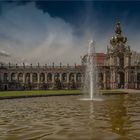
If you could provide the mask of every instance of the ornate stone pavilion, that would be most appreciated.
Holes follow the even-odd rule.
[[[85,67],[87,55],[84,55],[81,60],[81,65],[69,66],[70,65],[65,66],[59,65],[61,66],[54,66],[54,64],[51,66],[40,66],[39,64],[36,66],[32,66],[32,64],[29,66],[25,66],[25,63],[21,66],[8,64],[8,65],[1,64],[0,69],[0,90],[14,90],[47,89],[78,89],[82,88],[84,81],[84,77]],[[96,53],[96,55],[99,79],[98,86],[101,89],[107,89],[126,88],[139,89],[140,87],[140,67],[139,62],[137,59],[138,53],[131,51],[130,47],[127,44],[127,39],[126,37],[122,35],[122,31],[120,23],[118,22],[115,26],[115,32],[114,36],[110,39],[110,44],[107,48],[107,52],[106,54],[102,53]]]
[[[104,85],[105,88],[113,88],[111,89],[118,88],[127,88],[136,89],[140,88],[140,67],[138,63],[133,63],[130,61],[135,61],[134,57],[136,56],[132,55],[132,50],[131,52],[130,46],[127,45],[127,38],[122,35],[122,32],[120,23],[117,23],[115,27],[115,34],[110,41],[110,47],[107,47],[106,63],[106,67],[107,66],[105,71],[106,71],[105,75],[107,75],[104,81],[106,81]]]

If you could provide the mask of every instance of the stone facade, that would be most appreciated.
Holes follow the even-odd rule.
[[[122,35],[122,32],[120,23],[117,23],[115,27],[115,35],[111,38],[110,43],[110,47],[107,48],[106,64],[107,68],[106,70],[109,74],[110,75],[106,77],[106,82],[108,87],[112,89],[119,88],[139,88],[139,78],[140,80],[139,73],[140,71],[139,66],[136,66],[132,65],[131,61],[132,57],[132,51],[130,50],[130,46],[127,45],[127,38]],[[108,71],[107,69],[108,69],[110,70]],[[109,86],[108,84],[109,82]]]
[[[113,37],[111,38],[109,47],[108,45],[107,48],[107,53],[105,54],[103,54],[99,56],[99,54],[98,52],[96,56],[97,60],[98,74],[99,80],[98,84],[99,88],[104,89],[116,89],[120,88],[133,89],[140,89],[140,59],[138,59],[140,55],[134,51],[133,51],[129,48],[131,47],[127,45],[127,39],[126,37],[122,35],[122,31],[120,22],[117,22],[115,26],[115,33]],[[85,55],[82,59],[82,64],[85,65],[86,63],[86,56],[88,55]]]
[[[21,66],[16,65],[14,66],[10,64],[6,65],[1,64],[0,69],[0,90],[20,90],[43,89],[79,89],[83,88],[85,67],[87,55],[86,55],[82,57],[81,61],[82,61],[81,65],[69,66],[70,65],[65,66],[59,65],[61,66],[54,66],[54,64],[51,66],[40,66],[39,64],[36,66],[32,66],[32,64],[29,66],[25,66],[25,63]],[[115,24],[115,35],[111,38],[110,42],[110,46],[107,47],[107,53],[105,54],[101,53],[97,53],[96,56],[97,60],[98,74],[99,79],[98,86],[101,89],[109,89],[126,88],[139,89],[140,87],[140,67],[139,63],[135,63],[133,57],[134,59],[136,55],[132,56],[137,52],[134,53],[127,44],[127,39],[126,37],[122,35],[122,31],[120,23]]]
[[[22,90],[27,89],[25,90],[38,89],[77,89],[81,88],[82,84],[82,76],[83,70],[82,66],[24,66],[26,65],[20,66],[8,66],[2,65],[0,68],[0,89],[3,90]]]

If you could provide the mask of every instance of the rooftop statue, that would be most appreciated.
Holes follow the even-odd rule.
[[[121,25],[119,21],[117,24],[116,22],[115,29],[115,33],[119,35],[121,34],[122,30],[121,29]]]

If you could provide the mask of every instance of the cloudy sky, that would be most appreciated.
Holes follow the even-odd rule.
[[[124,2],[118,1],[114,2],[108,1],[67,1],[55,1],[19,0],[0,1],[0,61],[11,61],[17,63],[23,62],[36,64],[39,62],[43,64],[47,63],[49,65],[55,62],[55,64],[59,64],[61,62],[64,64],[70,63],[68,64],[80,63],[80,56],[82,56],[86,53],[88,45],[88,41],[92,39],[96,40],[96,52],[106,52],[106,47],[109,43],[110,38],[114,33],[114,25],[117,21],[121,22],[123,30],[123,34],[128,37],[128,43],[133,50],[139,51],[140,29],[140,2],[122,1]]]

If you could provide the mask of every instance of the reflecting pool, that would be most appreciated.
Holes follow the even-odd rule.
[[[78,100],[81,96],[76,96],[46,97],[22,99],[4,100],[0,100],[0,140],[25,140],[29,139],[36,140],[94,140],[136,140],[140,139],[140,94],[130,94],[126,95],[115,95],[105,96],[103,101],[98,102]]]

